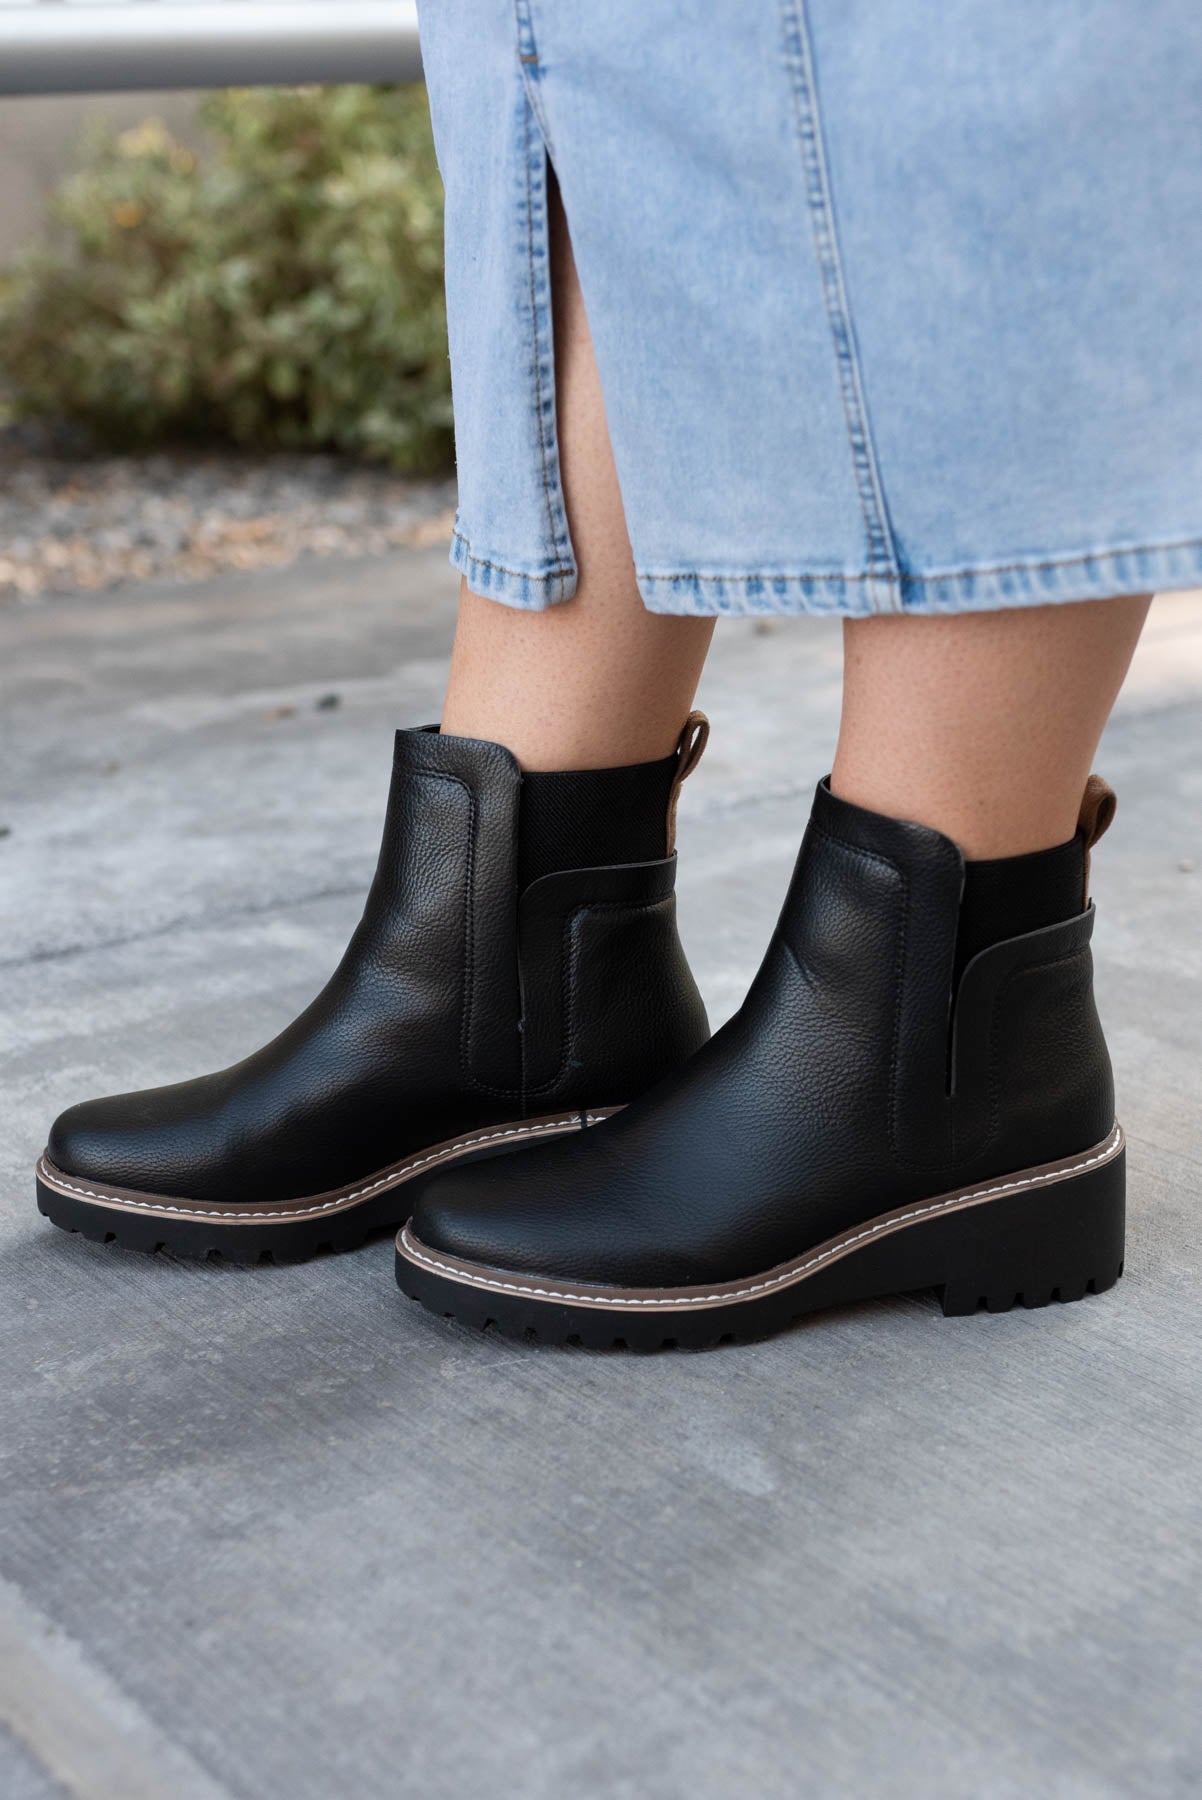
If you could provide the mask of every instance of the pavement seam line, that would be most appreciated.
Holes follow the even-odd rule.
[[[319,889],[284,900],[276,900],[197,915],[184,914],[146,930],[125,935],[40,948],[16,957],[0,957],[0,971],[25,968],[111,950],[120,950],[180,933],[221,929],[271,917],[285,917],[307,906],[361,895],[370,879],[370,871],[363,881]],[[694,828],[713,819],[801,799],[812,793],[812,783],[784,783],[750,794],[734,794],[696,804],[690,809],[688,825]]]
[[[77,1800],[229,1800],[229,1790],[130,1693],[92,1659],[89,1650],[38,1607],[15,1582],[0,1576],[0,1722],[60,1791]]]

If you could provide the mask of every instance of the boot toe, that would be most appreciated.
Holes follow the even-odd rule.
[[[602,1161],[590,1153],[596,1146],[576,1137],[515,1151],[509,1155],[441,1171],[424,1182],[411,1222],[411,1232],[425,1249],[498,1270],[579,1278],[608,1264],[603,1223],[607,1185]]]
[[[46,1160],[65,1175],[106,1186],[155,1193],[174,1193],[182,1170],[181,1146],[173,1141],[178,1134],[165,1131],[153,1091],[91,1099],[67,1108],[51,1125],[46,1148]]]
[[[136,1185],[137,1159],[132,1157],[119,1097],[90,1100],[70,1106],[54,1120],[48,1136],[46,1154],[48,1161],[64,1174],[112,1186]]]
[[[525,1179],[516,1184],[506,1159],[492,1159],[477,1166],[450,1169],[431,1176],[424,1185],[411,1221],[411,1231],[426,1249],[490,1267],[515,1270],[536,1266],[529,1261],[532,1249],[546,1255],[545,1242],[532,1215],[529,1170],[523,1171]],[[526,1151],[526,1162],[537,1158],[537,1150]]]
[[[589,1132],[430,1175],[419,1193],[409,1229],[423,1249],[496,1270],[543,1278],[632,1285],[697,1279],[674,1237],[665,1245],[646,1233],[630,1200],[631,1169],[619,1150],[632,1110]]]

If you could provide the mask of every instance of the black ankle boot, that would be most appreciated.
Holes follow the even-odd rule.
[[[422,1184],[414,1217],[398,1238],[397,1276],[402,1289],[439,1313],[549,1340],[651,1347],[767,1332],[823,1305],[935,1287],[948,1314],[1075,1298],[1115,1282],[1123,1257],[1123,1137],[1115,1122],[1110,1064],[1092,999],[1091,908],[1079,892],[1076,915],[980,949],[952,988],[965,866],[957,846],[933,830],[875,815],[837,799],[821,784],[787,901],[764,963],[738,1016],[641,1103],[571,1140],[492,1165],[439,1174]],[[1109,822],[1112,795],[1092,779],[1080,831],[1084,887],[1087,849]]]
[[[409,1215],[405,1184],[425,1169],[567,1133],[631,1100],[705,1042],[709,1026],[676,931],[672,821],[680,783],[701,754],[705,721],[693,715],[673,762],[616,773],[617,802],[628,810],[602,833],[596,809],[605,787],[595,774],[581,776],[581,812],[592,810],[609,866],[583,867],[578,831],[561,861],[520,890],[522,777],[514,757],[498,745],[438,735],[437,729],[398,732],[382,848],[364,916],[333,979],[305,1012],[267,1047],[226,1071],[181,1084],[77,1105],[57,1119],[37,1172],[39,1206],[56,1224],[134,1248],[255,1260],[265,1254],[302,1257],[325,1245],[345,1247]],[[553,807],[541,803],[530,828],[536,865],[552,863]],[[553,778],[561,814],[569,776]],[[624,862],[612,860],[620,843],[635,846]]]

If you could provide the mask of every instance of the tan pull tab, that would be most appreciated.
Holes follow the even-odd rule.
[[[675,852],[677,808],[681,786],[699,762],[707,744],[710,728],[706,715],[699,711],[692,711],[686,720],[679,737],[676,751],[677,766],[669,793],[667,813],[667,855],[671,855]]]
[[[1078,832],[1084,836],[1084,889],[1083,905],[1088,907],[1090,896],[1090,853],[1092,848],[1110,827],[1117,809],[1117,797],[1109,785],[1098,773],[1091,773],[1086,784],[1078,818]]]
[[[1093,773],[1089,776],[1084,792],[1078,819],[1078,831],[1084,833],[1086,850],[1090,850],[1108,829],[1113,821],[1117,806],[1117,798],[1112,788],[1099,774]]]

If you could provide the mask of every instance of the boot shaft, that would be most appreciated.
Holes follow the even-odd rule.
[[[956,844],[932,829],[874,814],[838,799],[821,783],[777,933],[814,991],[830,997],[825,1035],[832,1073],[842,1062],[873,1099],[868,1112],[898,1168],[931,1173],[1008,1167],[1044,1160],[1099,1141],[1114,1121],[1112,1069],[1094,1003],[1091,952],[1093,905],[1060,922],[980,949],[955,981],[956,949],[966,865]],[[1085,853],[1113,815],[1106,805],[1083,826]]]
[[[707,1037],[709,1024],[676,930],[674,854],[644,862],[557,870],[520,889],[522,775],[516,760],[501,746],[423,730],[397,732],[386,820],[377,869],[362,921],[343,963],[349,979],[396,984],[412,1014],[415,983],[423,988],[428,1016],[444,1021],[435,1055],[456,1060],[462,1084],[470,1090],[551,1108],[621,1104],[693,1051]],[[667,796],[672,810],[681,773]]]

